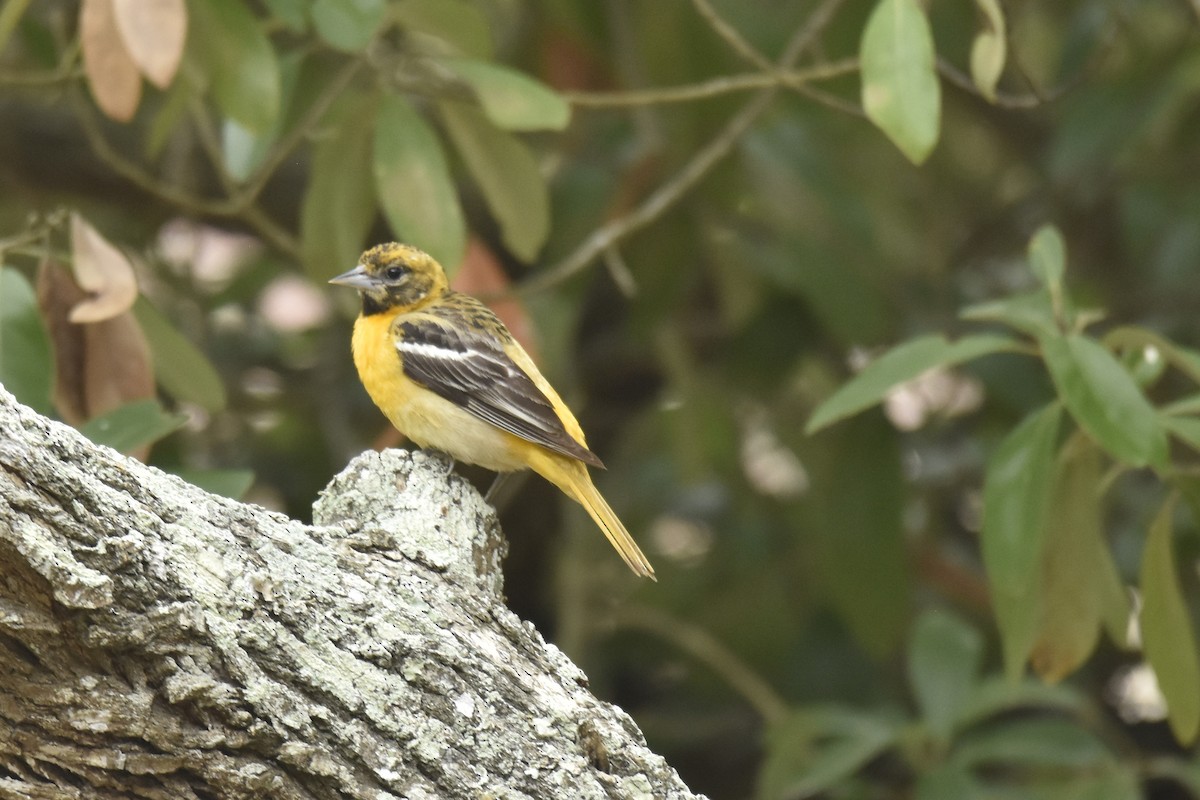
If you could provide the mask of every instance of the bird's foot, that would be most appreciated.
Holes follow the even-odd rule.
[[[446,465],[444,474],[447,478],[453,473],[456,465],[456,460],[449,454],[444,451],[433,448],[424,448],[424,452],[432,456],[445,461]]]

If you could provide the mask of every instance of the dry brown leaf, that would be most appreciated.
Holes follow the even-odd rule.
[[[72,279],[67,269],[56,263],[47,261],[40,265],[37,277],[37,295],[40,311],[49,333],[54,354],[56,376],[53,397],[55,407],[64,420],[76,426],[130,402],[155,397],[155,385],[149,346],[131,311],[99,322],[78,325],[70,320],[71,312],[87,295]]]
[[[83,387],[84,337],[82,328],[67,321],[70,308],[86,296],[75,284],[65,268],[53,262],[45,261],[39,265],[36,284],[37,302],[50,338],[53,352],[55,375],[52,400],[60,416],[70,424],[77,426],[86,421],[87,415]]]
[[[89,224],[81,215],[73,212],[71,216],[71,245],[76,283],[89,295],[70,310],[70,321],[76,323],[99,322],[116,316],[131,309],[137,297],[138,291],[135,273],[129,259]]]
[[[137,110],[141,95],[141,76],[123,41],[115,19],[113,0],[82,0],[79,25],[84,71],[97,104],[108,117],[121,122],[128,122]]]
[[[182,57],[186,40],[188,16],[184,0],[112,0],[117,27],[130,57],[142,74],[159,89],[166,89],[174,78]]]

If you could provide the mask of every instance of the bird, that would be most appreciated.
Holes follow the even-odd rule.
[[[605,468],[601,460],[589,449],[577,419],[500,319],[478,299],[451,289],[443,267],[433,257],[416,247],[391,241],[366,250],[355,267],[328,282],[358,290],[362,308],[353,328],[351,350],[357,372],[369,396],[394,426],[418,446],[443,452],[453,459],[502,473],[531,469],[583,506],[634,574],[656,580],[653,567],[594,484],[587,467]]]

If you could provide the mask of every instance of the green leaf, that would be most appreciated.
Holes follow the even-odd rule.
[[[311,5],[311,0],[265,0],[265,4],[270,12],[290,29],[297,33],[303,33],[307,31],[309,10]]]
[[[1062,400],[1081,427],[1115,457],[1138,468],[1148,464],[1158,467],[1165,466],[1168,457],[1166,433],[1155,410],[1139,389],[1133,379],[1110,352],[1094,341],[1077,333],[1064,337],[1041,337],[1040,344],[1049,372]]]
[[[1130,612],[1128,598],[1117,574],[1104,536],[1100,501],[1101,473],[1100,452],[1083,433],[1076,433],[1060,453],[1048,515],[1042,565],[1041,620],[1038,637],[1031,654],[1034,669],[1046,680],[1053,682],[1060,680],[1078,668],[1091,654],[1097,642],[1102,618],[1120,643],[1124,643]]]
[[[1147,348],[1132,349],[1114,353],[1118,360],[1130,374],[1136,385],[1144,391],[1157,384],[1167,369],[1168,365],[1161,352],[1154,348]]]
[[[313,147],[308,185],[302,205],[300,225],[302,258],[308,275],[314,280],[323,281],[353,266],[364,249],[365,240],[376,216],[375,186],[372,181],[372,151],[374,112],[377,102],[377,95],[349,91],[336,101],[325,120],[326,135],[318,140]]]
[[[39,312],[34,290],[20,272],[3,266],[0,270],[0,383],[22,403],[45,415],[54,413],[51,398],[54,375],[54,362],[49,338]]]
[[[1167,416],[1186,415],[1200,415],[1200,394],[1194,394],[1160,407],[1160,414]]]
[[[227,398],[223,382],[208,357],[178,331],[168,320],[143,297],[139,296],[133,308],[134,314],[150,346],[157,382],[175,398],[195,403],[210,412],[217,412],[225,409]]]
[[[1173,435],[1193,448],[1200,451],[1200,419],[1189,417],[1169,416],[1164,414],[1159,417],[1162,425]]]
[[[189,109],[189,105],[197,91],[190,80],[175,80],[163,95],[162,100],[155,109],[143,135],[143,152],[147,161],[157,162],[172,136],[176,135]]]
[[[448,272],[453,272],[462,260],[466,243],[466,228],[456,191],[442,148],[432,128],[403,98],[389,93],[379,99],[374,141],[374,173],[377,195],[393,230],[400,239],[424,249],[440,262]]]
[[[1200,762],[1191,757],[1183,758],[1171,756],[1160,756],[1146,763],[1147,777],[1165,779],[1169,779],[1188,791],[1193,798],[1200,798]]]
[[[984,97],[994,103],[996,99],[996,86],[1004,68],[1007,48],[1005,19],[998,0],[976,0],[976,5],[980,10],[986,23],[984,29],[977,34],[973,43],[970,56],[971,75],[974,83]]]
[[[1099,585],[1100,619],[1110,641],[1119,648],[1128,650],[1134,647],[1129,637],[1130,620],[1133,612],[1129,589],[1121,579],[1112,551],[1103,538],[1098,538],[1092,556],[1093,569],[1097,572],[1095,579]]]
[[[472,174],[500,227],[505,246],[524,262],[533,261],[548,236],[550,225],[549,195],[535,158],[526,146],[511,135],[497,128],[476,107],[447,100],[439,104],[446,131]]]
[[[969,306],[960,312],[960,317],[965,320],[1003,323],[1017,330],[1033,336],[1054,335],[1058,330],[1054,309],[1048,292],[1042,288],[1036,291]]]
[[[914,800],[971,800],[985,796],[984,789],[967,769],[956,763],[940,765],[919,778],[914,791]]]
[[[1020,344],[1010,337],[994,335],[976,335],[964,337],[953,343],[948,342],[944,336],[935,334],[921,337],[899,345],[869,364],[856,376],[841,387],[815,410],[806,427],[806,433],[811,434],[880,402],[890,390],[897,385],[914,378],[931,368],[952,366],[984,355],[1001,352],[1021,352]]]
[[[489,22],[485,14],[476,6],[464,0],[401,0],[393,4],[393,14],[398,22],[408,30],[434,36],[450,45],[456,50],[458,55],[485,60],[493,56],[493,48]]]
[[[19,23],[22,16],[30,4],[30,0],[14,0],[6,3],[0,10],[0,50],[4,49],[8,42],[10,36]]]
[[[1053,292],[1057,287],[1061,287],[1065,271],[1066,251],[1064,240],[1058,229],[1052,225],[1046,225],[1038,229],[1031,239],[1028,249],[1028,256],[1031,270],[1041,283]]]
[[[1013,680],[1019,676],[1034,642],[1040,617],[1040,599],[1038,589],[1044,540],[1046,512],[1054,469],[1054,454],[1061,413],[1059,404],[1053,403],[1030,415],[1007,436],[990,459],[985,479],[982,531],[982,554],[991,589],[995,613],[1001,634],[1006,671]]]
[[[232,177],[239,181],[243,181],[251,175],[267,149],[267,140],[256,136],[234,119],[226,119],[222,127],[222,148],[226,169]]]
[[[914,164],[921,164],[933,150],[938,138],[940,122],[940,86],[936,76],[934,44],[927,17],[917,0],[881,0],[872,12],[864,31],[860,47],[863,105],[868,118],[883,131]]]
[[[294,107],[298,94],[302,94],[309,87],[300,85],[301,92],[297,91],[304,60],[302,52],[290,52],[279,60],[281,108],[267,132],[257,133],[250,130],[232,118],[225,119],[222,126],[222,151],[227,172],[240,183],[250,178],[261,165],[275,143],[289,124],[294,124]]]
[[[1112,756],[1102,742],[1088,730],[1068,720],[1048,718],[998,722],[984,730],[974,731],[962,737],[957,747],[956,758],[960,763],[974,767],[982,765],[1034,768],[1043,767],[1058,767],[1080,769],[1096,767],[1111,762]]]
[[[384,0],[315,0],[311,10],[312,21],[318,34],[333,47],[348,52],[361,52],[366,48],[383,20],[386,7]]]
[[[1193,517],[1200,519],[1200,476],[1191,470],[1187,471],[1176,470],[1169,473],[1168,480],[1169,486],[1179,492],[1181,497],[1185,500]]]
[[[186,481],[211,493],[237,500],[242,498],[254,482],[255,476],[254,471],[247,469],[200,469],[182,468],[174,471],[176,475]]]
[[[163,438],[181,427],[186,421],[186,415],[169,413],[163,409],[157,400],[147,399],[123,405],[104,415],[91,419],[80,429],[81,433],[97,444],[109,446],[122,453],[128,453]]]
[[[1143,651],[1157,678],[1160,689],[1167,702],[1169,723],[1177,740],[1186,745],[1191,744],[1200,732],[1200,664],[1198,660],[1195,634],[1182,591],[1172,545],[1173,533],[1172,517],[1178,496],[1172,493],[1151,525],[1143,552],[1139,578],[1143,601],[1141,616]]]
[[[267,132],[279,113],[281,92],[279,64],[274,50],[257,19],[242,0],[194,0],[189,3],[189,51],[196,55],[218,105],[226,115],[236,120],[251,133],[260,134]]]
[[[1031,271],[1043,285],[1049,299],[1050,309],[1054,326],[1038,331],[1030,331],[1035,335],[1058,335],[1060,329],[1067,329],[1075,326],[1081,330],[1084,324],[1076,315],[1069,298],[1064,293],[1063,279],[1066,265],[1066,246],[1061,234],[1054,225],[1042,225],[1031,238],[1028,248],[1028,258]]]
[[[822,578],[821,589],[860,642],[871,654],[884,655],[897,645],[909,621],[912,591],[902,521],[905,495],[900,454],[895,433],[880,414],[862,416],[830,432],[808,461],[813,484],[810,492],[815,554]]]
[[[1139,774],[1132,765],[1115,765],[1101,770],[1098,774],[1078,776],[1056,795],[1066,800],[1142,800],[1143,796]]]
[[[873,715],[837,707],[818,707],[799,710],[767,731],[767,751],[759,777],[758,797],[764,800],[809,796],[837,784],[895,743],[899,727],[891,721]]]
[[[471,86],[486,115],[495,124],[503,129],[524,131],[542,129],[563,130],[570,122],[570,106],[559,94],[540,82],[525,74],[491,62],[461,58],[445,59],[443,63]]]
[[[1200,384],[1200,353],[1171,341],[1156,333],[1136,326],[1123,326],[1110,330],[1103,338],[1103,345],[1115,351],[1136,349],[1157,351],[1158,355],[1195,382]]]
[[[955,615],[946,611],[932,610],[923,613],[916,623],[908,655],[908,675],[918,705],[931,733],[943,741],[948,741],[968,699],[974,690],[983,656],[983,638],[976,629]]]
[[[985,679],[979,683],[963,710],[959,723],[960,728],[964,729],[1000,714],[1020,710],[1056,711],[1061,713],[1079,715],[1085,712],[1087,701],[1077,690],[1065,685],[1049,685],[1030,679],[1014,682],[1004,677],[997,676]]]

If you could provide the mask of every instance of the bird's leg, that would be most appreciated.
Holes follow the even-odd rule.
[[[456,465],[456,461],[454,457],[444,451],[434,448],[424,448],[424,452],[446,461],[446,467],[444,475],[448,477],[453,473]]]
[[[483,498],[485,503],[491,503],[492,499],[498,492],[501,488],[515,473],[511,472],[498,472],[488,489]]]

